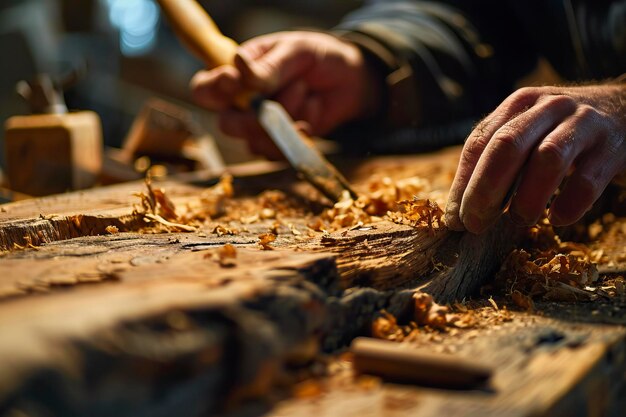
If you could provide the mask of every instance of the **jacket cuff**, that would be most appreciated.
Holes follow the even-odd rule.
[[[414,71],[407,58],[398,55],[382,41],[375,34],[379,32],[385,32],[385,37],[389,37],[389,31],[385,28],[376,24],[363,24],[358,30],[335,30],[331,32],[341,39],[351,42],[361,49],[368,65],[378,76],[381,83],[382,99],[377,113],[378,117],[393,127],[405,126],[417,126],[420,121],[421,112],[418,87],[414,75]]]

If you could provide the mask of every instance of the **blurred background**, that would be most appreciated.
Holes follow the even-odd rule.
[[[4,122],[11,116],[29,113],[29,107],[16,92],[16,83],[21,80],[30,80],[40,73],[49,74],[54,81],[61,83],[72,74],[78,74],[77,78],[63,88],[69,110],[93,110],[101,117],[104,146],[120,147],[133,121],[149,98],[159,97],[192,111],[195,120],[213,135],[226,163],[233,163],[250,158],[241,143],[224,138],[215,129],[212,115],[194,106],[189,97],[188,83],[193,74],[202,67],[202,63],[186,51],[177,40],[153,0],[0,0],[0,121]],[[356,0],[275,0],[271,1],[215,0],[200,0],[225,34],[240,42],[256,35],[281,30],[307,27],[330,28],[338,23],[342,16],[363,2]],[[0,146],[0,163],[4,168],[6,161],[4,146]]]

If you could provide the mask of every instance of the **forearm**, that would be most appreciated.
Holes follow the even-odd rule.
[[[381,104],[391,125],[396,126],[412,126],[435,125],[470,116],[480,117],[509,93],[515,79],[524,68],[518,65],[516,71],[504,71],[498,63],[499,55],[494,57],[493,46],[487,45],[478,30],[459,10],[447,4],[415,1],[391,1],[377,3],[348,15],[343,23],[337,27],[336,33],[360,46],[364,51],[378,60],[378,71],[384,78],[386,102]],[[518,49],[520,57],[525,58],[523,52]],[[534,62],[531,57],[526,67]]]

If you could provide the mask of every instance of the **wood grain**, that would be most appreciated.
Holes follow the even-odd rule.
[[[497,269],[502,258],[515,242],[517,228],[503,220],[493,232],[480,237],[383,221],[328,233],[311,233],[306,218],[286,217],[271,250],[261,250],[258,236],[272,227],[272,218],[247,224],[235,235],[214,234],[214,223],[202,225],[193,233],[140,234],[144,219],[132,207],[139,201],[133,194],[144,189],[141,182],[0,205],[0,344],[0,415],[121,415],[207,415],[218,412],[237,415],[248,400],[268,397],[283,380],[285,367],[299,368],[321,352],[335,352],[366,331],[381,308],[398,314],[411,307],[413,290],[424,289],[443,302],[471,296]],[[495,328],[488,328],[458,346],[459,356],[480,358],[496,368],[492,392],[442,392],[386,384],[368,392],[351,384],[334,389],[310,403],[300,399],[282,401],[270,415],[351,415],[373,416],[406,413],[425,415],[570,415],[572,408],[598,410],[613,404],[624,374],[624,323],[612,327],[569,323],[561,318],[532,317]],[[341,165],[358,190],[371,175],[386,175],[396,179],[420,174],[430,179],[433,192],[444,200],[458,156],[458,148],[431,155],[380,159]],[[248,171],[235,180],[240,202],[270,185],[311,204],[318,212],[325,202],[308,184],[298,182],[294,172],[265,167],[255,176]],[[214,174],[203,177],[198,185],[177,178],[157,182],[178,205],[197,197],[204,187],[217,179]],[[220,251],[226,243],[235,246],[236,257],[220,263]],[[558,332],[563,343],[541,342],[544,332]],[[612,389],[597,405],[591,402],[606,385]],[[107,233],[107,226],[117,226],[119,233]]]

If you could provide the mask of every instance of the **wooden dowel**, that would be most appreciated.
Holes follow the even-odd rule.
[[[488,367],[468,360],[445,354],[438,354],[417,349],[399,343],[369,338],[356,338],[350,346],[354,356],[354,368],[358,373],[375,375],[391,381],[422,384],[432,386],[456,388],[469,388],[484,384],[490,377],[493,371]]]

